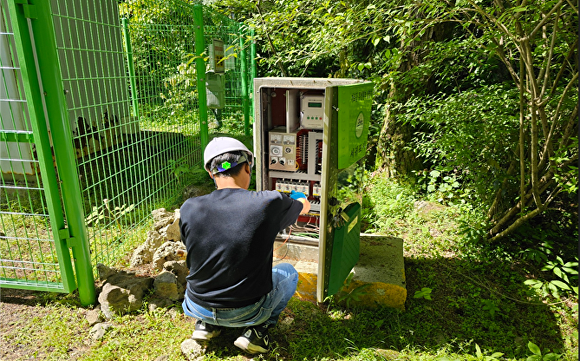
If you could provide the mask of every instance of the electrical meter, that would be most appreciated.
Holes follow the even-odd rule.
[[[297,133],[288,133],[284,132],[285,128],[277,128],[269,132],[269,169],[295,172],[297,170],[296,155]]]
[[[324,95],[302,95],[300,98],[300,123],[302,128],[307,129],[312,129],[323,130],[324,103]]]

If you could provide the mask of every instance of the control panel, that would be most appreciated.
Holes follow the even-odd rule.
[[[288,133],[284,132],[284,128],[278,128],[269,132],[269,169],[287,171],[295,171],[297,166],[296,157],[297,141],[297,137],[296,133]]]
[[[311,211],[309,215],[300,217],[299,221],[315,226],[319,224],[321,198],[323,190],[321,184],[323,149],[324,106],[325,101],[323,89],[308,89],[282,88],[270,89],[266,88],[261,91],[262,104],[263,108],[260,126],[263,152],[264,176],[264,189],[274,190],[288,194],[293,190],[305,194],[311,204]]]

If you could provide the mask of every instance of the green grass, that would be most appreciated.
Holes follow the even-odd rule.
[[[462,223],[479,221],[477,213],[464,206],[444,207],[433,202],[427,203],[407,188],[378,177],[371,181],[366,193],[365,212],[366,232],[378,232],[405,238],[405,269],[408,295],[404,311],[389,309],[347,309],[330,300],[323,305],[292,299],[272,333],[272,349],[270,354],[254,357],[265,360],[484,360],[525,360],[533,354],[528,345],[533,342],[543,353],[554,352],[560,355],[560,360],[578,360],[578,316],[577,297],[569,294],[557,298],[543,295],[523,282],[531,276],[527,262],[513,255],[509,258],[498,249],[466,242],[461,232]],[[183,315],[180,305],[148,312],[146,304],[141,311],[114,319],[104,338],[97,341],[90,339],[88,323],[75,295],[35,293],[39,304],[31,313],[38,317],[21,317],[17,326],[1,333],[1,342],[12,346],[16,344],[46,359],[107,360],[153,360],[165,354],[168,360],[183,360],[179,346],[192,332],[193,320]],[[237,350],[233,343],[240,329],[226,330],[209,348],[205,360],[248,360],[247,356]]]

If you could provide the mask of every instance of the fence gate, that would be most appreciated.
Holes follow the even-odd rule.
[[[24,16],[13,17],[14,12],[24,15],[24,6],[17,10],[12,3],[10,13],[7,0],[0,2],[0,66],[1,76],[0,99],[0,165],[1,171],[0,198],[0,285],[16,288],[62,292],[70,292],[76,288],[67,241],[68,236],[59,194],[59,187],[51,153],[50,141],[43,108],[27,20]]]
[[[187,177],[201,162],[203,149],[211,133],[228,133],[249,139],[250,89],[255,71],[249,71],[248,48],[252,49],[240,24],[197,3],[193,5],[179,0],[145,0],[126,2],[114,0],[45,0],[29,4],[27,0],[0,0],[3,21],[0,36],[2,70],[0,146],[2,174],[0,216],[0,281],[2,286],[69,292],[77,287],[82,304],[95,302],[93,270],[98,263],[114,266],[127,261],[127,254],[145,240],[152,225],[151,210],[162,207],[171,210],[180,206]]]

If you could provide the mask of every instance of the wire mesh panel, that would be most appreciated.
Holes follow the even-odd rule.
[[[191,166],[199,161],[199,144],[194,103],[186,101],[179,113],[178,93],[187,91],[186,82],[168,79],[177,69],[172,52],[164,51],[163,56],[151,54],[146,59],[135,56],[143,43],[143,52],[151,51],[151,43],[163,44],[148,38],[148,32],[143,31],[136,40],[123,37],[124,30],[120,21],[118,1],[103,1],[96,3],[92,1],[54,0],[51,4],[61,71],[66,94],[67,108],[72,130],[82,191],[81,196],[85,213],[93,267],[96,263],[115,264],[128,248],[144,240],[144,227],[150,220],[149,216],[152,209],[171,203],[171,199],[179,195],[179,185],[173,171],[174,164],[185,163]],[[133,56],[142,72],[137,74],[138,81],[136,89],[130,89],[131,79],[128,73],[127,55]],[[182,28],[170,29],[159,27],[156,31],[166,36],[165,42],[169,44],[183,36]],[[125,50],[129,41],[134,47],[134,54],[127,54]],[[177,118],[177,113],[188,116]]]
[[[246,57],[246,64],[250,64],[249,53],[249,44],[242,31],[240,24],[214,11],[205,10],[203,19],[204,23],[204,33],[206,52],[208,56],[208,104],[211,111],[207,112],[210,123],[210,133],[224,133],[234,135],[244,135],[244,117],[243,100],[247,92],[247,86],[252,83],[248,71],[244,72],[242,66],[242,57]],[[224,92],[225,104],[221,107],[211,103],[212,98],[211,83],[212,77],[216,71],[215,67],[222,71],[225,87]],[[219,55],[217,62],[214,48],[223,42],[223,60],[219,62]],[[246,77],[245,82],[242,77]]]
[[[40,175],[40,169],[27,100],[25,95],[21,67],[16,51],[14,35],[6,1],[0,1],[0,26],[0,167],[1,171],[0,194],[0,286],[60,291],[65,291],[57,254],[57,247],[50,222],[45,186]]]

